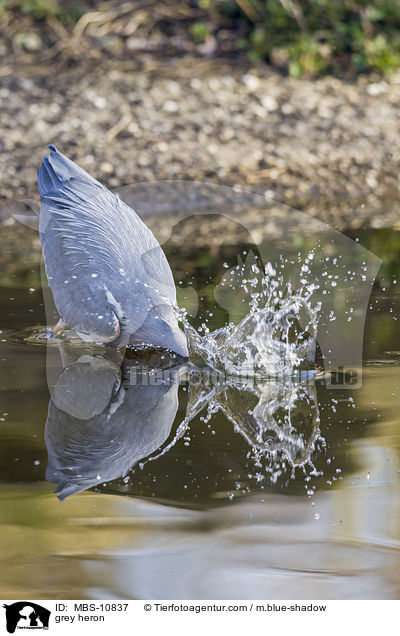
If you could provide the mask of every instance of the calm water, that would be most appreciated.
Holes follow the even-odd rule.
[[[21,271],[5,273],[0,291],[0,362],[1,542],[2,572],[0,591],[1,598],[131,598],[135,599],[256,598],[399,598],[400,534],[399,388],[400,380],[400,297],[396,274],[400,277],[400,237],[395,231],[359,231],[356,238],[383,260],[368,306],[363,352],[364,368],[361,388],[331,388],[319,377],[303,383],[263,381],[257,387],[234,384],[224,386],[207,385],[206,375],[199,379],[188,366],[175,367],[171,383],[143,386],[136,371],[144,355],[131,353],[121,366],[112,354],[26,341],[34,328],[46,324],[38,261]],[[171,244],[166,252],[179,281],[195,281],[201,310],[192,321],[198,328],[206,318],[213,328],[223,325],[227,314],[213,302],[212,292],[226,263],[249,250],[248,244],[197,248],[181,253]],[[190,423],[174,444],[176,430],[188,414]],[[265,421],[262,431],[252,415],[256,408]],[[49,377],[55,388],[49,396]],[[53,492],[56,485],[62,500]]]

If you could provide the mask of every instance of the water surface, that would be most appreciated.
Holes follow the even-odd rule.
[[[1,598],[160,598],[169,599],[220,598],[398,598],[400,495],[399,427],[400,337],[397,318],[400,310],[400,238],[396,231],[374,230],[348,234],[383,259],[369,302],[364,337],[362,387],[330,387],[321,376],[304,382],[264,380],[257,385],[208,385],[186,365],[176,367],[170,385],[144,386],[134,380],[142,354],[132,354],[121,364],[113,355],[27,341],[27,337],[46,324],[38,260],[21,269],[4,271],[0,293],[0,333],[1,541],[2,573]],[[215,302],[213,292],[228,264],[233,264],[239,252],[245,258],[252,247],[249,241],[179,250],[172,240],[165,250],[182,290],[195,285],[200,311],[189,320],[199,329],[205,322],[211,330],[226,323],[226,310]],[[49,394],[49,368],[61,381],[62,390]],[[173,444],[176,433],[185,417],[189,424]],[[261,431],[253,415],[256,411],[266,424]],[[53,492],[56,485],[62,500]]]

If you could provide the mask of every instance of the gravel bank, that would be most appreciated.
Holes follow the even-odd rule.
[[[310,207],[317,216],[332,205],[325,202],[340,199],[344,215],[339,224],[354,223],[354,210],[345,201],[368,201],[367,209],[382,210],[384,197],[396,200],[399,188],[400,147],[398,141],[400,106],[400,73],[387,81],[363,77],[352,83],[329,77],[309,81],[283,77],[264,66],[250,67],[241,62],[234,66],[221,61],[187,57],[162,61],[151,58],[137,67],[132,64],[111,63],[105,68],[83,70],[83,65],[68,72],[44,76],[26,68],[1,80],[0,175],[3,211],[7,206],[6,198],[37,197],[36,173],[49,142],[53,143],[109,187],[157,179],[208,180],[229,185],[238,184],[295,206]],[[367,222],[365,210],[359,216]]]

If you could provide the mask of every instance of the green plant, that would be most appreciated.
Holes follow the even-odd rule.
[[[9,4],[14,8],[19,8],[23,14],[30,15],[37,20],[41,20],[49,16],[54,16],[60,13],[60,8],[56,0],[18,0]]]
[[[215,1],[207,10],[204,3],[200,4],[219,22],[215,27],[217,34],[220,27],[242,32],[236,46],[244,48],[252,58],[266,60],[274,65],[275,61],[274,51],[288,52],[286,67],[291,75],[316,75],[330,71],[364,72],[370,70],[388,74],[400,66],[400,3],[395,0],[232,0]]]
[[[207,25],[203,22],[198,21],[192,24],[190,28],[191,35],[196,43],[201,43],[205,42],[209,33],[209,29]]]

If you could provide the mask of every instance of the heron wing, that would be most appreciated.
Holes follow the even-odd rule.
[[[40,232],[47,275],[57,308],[64,322],[80,332],[93,334],[108,340],[118,335],[119,327],[125,318],[123,305],[128,308],[130,328],[133,332],[142,325],[155,300],[164,295],[173,305],[176,301],[175,287],[169,264],[160,246],[152,233],[131,208],[75,164],[51,146],[50,156],[44,159],[42,166],[38,173],[38,180],[41,197]]]

